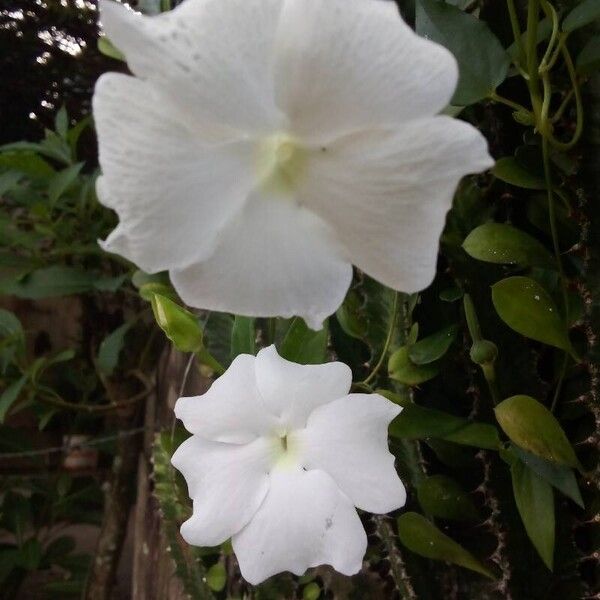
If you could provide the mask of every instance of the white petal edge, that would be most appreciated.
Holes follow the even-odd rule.
[[[406,491],[394,467],[394,457],[388,450],[388,424],[400,413],[401,408],[378,394],[351,394],[313,410],[305,429],[295,432],[288,443],[295,446],[302,459],[302,465],[307,469],[318,469],[327,472],[341,489],[357,507],[370,512],[383,514],[401,507],[406,503]]]
[[[434,278],[440,237],[458,183],[464,175],[483,171],[493,165],[485,139],[478,130],[468,123],[443,116],[409,121],[393,131],[370,131],[343,137],[325,148],[317,148],[310,153],[305,177],[299,182],[298,199],[305,206],[320,216],[332,226],[354,264],[369,275],[391,288],[408,293],[419,291],[428,286]]]
[[[283,116],[274,103],[272,71],[272,54],[282,0],[187,0],[174,9],[156,16],[142,16],[111,0],[99,0],[100,20],[109,38],[124,54],[130,68],[135,75],[151,82],[193,119],[207,128],[211,127],[216,135],[230,135],[239,130],[247,132],[270,130],[282,122]]]
[[[366,534],[354,507],[348,498],[341,493],[331,478],[321,471],[306,471],[291,469],[272,472],[270,489],[263,503],[248,525],[232,537],[232,545],[240,566],[241,574],[249,583],[256,585],[273,575],[287,570],[301,576],[308,568],[327,563],[344,575],[352,575],[360,570],[367,545]]]
[[[273,198],[258,190],[249,200],[244,209],[222,232],[219,243],[210,257],[202,262],[184,269],[171,270],[171,281],[183,300],[190,306],[256,317],[283,317],[302,316],[311,328],[319,330],[325,318],[335,312],[342,302],[352,278],[352,270],[330,228],[317,216],[297,205],[289,198]]]
[[[111,73],[101,76],[96,85],[93,101],[94,116],[99,143],[99,159],[103,173],[96,186],[100,202],[116,211],[121,221],[103,244],[105,250],[124,256],[149,273],[176,267],[182,268],[211,253],[216,243],[219,232],[232,217],[241,210],[248,196],[254,180],[254,145],[250,142],[238,142],[215,145],[203,143],[197,131],[193,132],[181,123],[182,117],[174,107],[165,106],[150,84],[122,74]]]
[[[255,367],[255,356],[241,354],[235,358],[225,373],[215,380],[208,391],[201,396],[183,397],[177,400],[175,407],[175,415],[182,420],[186,429],[192,433],[213,441],[242,444],[247,443],[266,433],[273,432],[278,421],[266,409],[256,384]]]
[[[273,345],[258,352],[255,364],[257,387],[265,405],[270,412],[278,416],[283,426],[289,431],[298,427],[304,427],[309,416],[316,407],[345,396],[349,392],[352,381],[352,372],[346,364],[339,362],[332,362],[315,365],[303,365],[291,362],[281,357]]]
[[[211,442],[194,435],[181,444],[173,455],[171,461],[174,467],[182,473],[187,482],[190,496],[193,500],[193,516],[181,525],[181,535],[188,543],[199,546],[214,546],[223,542],[239,531],[251,520],[263,501],[269,489],[269,470],[273,460],[273,442],[264,438],[260,438],[248,444],[241,445]]]
[[[378,0],[287,0],[282,11],[278,32],[275,71],[275,90],[278,103],[290,119],[293,132],[300,137],[322,140],[371,127],[381,127],[395,125],[417,117],[432,116],[446,107],[452,96],[458,80],[457,61],[447,49],[429,40],[417,36],[402,19],[394,2]]]

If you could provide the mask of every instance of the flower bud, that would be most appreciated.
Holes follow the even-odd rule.
[[[498,353],[497,347],[493,342],[486,340],[479,340],[474,342],[471,348],[470,353],[471,360],[475,363],[480,365],[492,363],[496,360]]]

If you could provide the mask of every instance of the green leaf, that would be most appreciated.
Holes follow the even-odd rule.
[[[127,333],[134,324],[133,319],[121,325],[104,338],[99,347],[97,358],[97,365],[101,373],[107,376],[112,375],[119,362],[119,357],[124,345],[125,337]]]
[[[125,56],[107,37],[103,36],[98,38],[97,46],[99,51],[106,56],[113,59],[125,62]]]
[[[77,268],[57,265],[36,270],[22,278],[7,280],[0,282],[0,292],[17,296],[21,298],[36,299],[83,293],[93,290],[97,275]]]
[[[18,564],[23,568],[30,571],[36,570],[40,563],[42,556],[42,547],[39,541],[35,538],[30,538],[21,546],[17,560]]]
[[[55,130],[62,138],[66,138],[69,127],[69,120],[67,111],[64,103],[57,112],[55,116]]]
[[[600,18],[600,2],[597,0],[584,0],[570,11],[563,21],[562,26],[563,31],[568,33],[585,26]]]
[[[498,431],[496,427],[488,423],[466,422],[462,427],[447,434],[444,438],[445,440],[459,444],[494,450],[498,450],[501,446],[501,442],[499,436]]]
[[[498,449],[500,445],[497,429],[493,425],[473,422],[438,410],[422,407],[415,404],[404,405],[403,411],[392,422],[389,429],[390,435],[403,439],[422,439],[437,438],[461,444],[491,449]]]
[[[210,589],[214,591],[219,592],[223,590],[227,582],[227,573],[224,565],[220,561],[209,568],[206,574],[206,582]]]
[[[0,423],[4,423],[4,421],[8,412],[12,406],[17,400],[28,378],[27,374],[23,376],[8,386],[0,396]]]
[[[514,496],[518,510],[528,536],[548,569],[553,570],[553,562],[555,535],[554,495],[550,485],[520,461],[515,461],[511,466],[511,472]]]
[[[76,180],[84,164],[81,162],[70,166],[61,171],[58,172],[51,180],[48,187],[48,197],[51,204],[54,204],[69,188]]]
[[[465,521],[476,521],[480,518],[478,512],[471,498],[455,480],[443,475],[432,475],[422,480],[417,489],[418,500],[424,512],[431,516],[450,520]]]
[[[518,187],[535,190],[541,190],[546,189],[545,181],[541,178],[528,170],[513,157],[504,157],[497,160],[492,170],[495,177],[504,182],[512,185]]]
[[[123,274],[123,275],[112,277],[97,278],[94,283],[94,288],[99,291],[106,292],[116,292],[124,283],[128,278],[128,274]]]
[[[16,187],[19,182],[23,177],[23,174],[17,171],[8,171],[1,174],[0,177],[0,196],[2,196]]]
[[[424,516],[414,512],[406,512],[398,518],[398,534],[401,541],[408,549],[423,557],[452,563],[474,571],[494,580],[494,575],[469,552],[442,532]]]
[[[151,303],[156,322],[163,331],[169,340],[171,340],[177,349],[183,352],[198,352],[202,348],[203,338],[202,330],[195,315],[166,297],[159,294],[154,294]]]
[[[515,331],[529,338],[573,353],[572,347],[567,334],[567,327],[562,319],[556,306],[549,294],[533,279],[521,276],[515,276],[501,280],[492,286],[492,298],[495,309],[502,320]]]
[[[418,0],[416,7],[416,30],[418,34],[439,43],[447,48],[455,57],[458,63],[460,72],[458,85],[450,104],[456,106],[464,106],[472,104],[488,96],[503,82],[507,75],[510,59],[498,40],[485,23],[453,6],[434,0]]]
[[[600,36],[596,36],[589,39],[577,57],[576,62],[577,71],[581,74],[588,75],[599,69],[600,69]]]
[[[360,297],[354,290],[348,292],[343,303],[336,312],[336,316],[339,323],[346,334],[357,339],[364,339],[367,331],[367,324],[363,308],[363,302]]]
[[[409,358],[414,364],[419,365],[429,364],[440,359],[445,354],[456,337],[458,329],[458,325],[451,325],[415,343],[409,347],[408,354]]]
[[[584,509],[584,505],[574,472],[571,468],[548,461],[526,451],[517,446],[513,446],[514,450],[524,464],[528,466],[534,472],[572,500]]]
[[[409,386],[415,386],[434,378],[439,372],[438,365],[434,363],[430,364],[417,365],[411,359],[409,355],[410,347],[404,346],[394,352],[390,357],[388,363],[388,369],[389,377],[394,380]]]
[[[255,350],[256,335],[255,328],[255,318],[236,315],[233,326],[231,336],[231,358],[234,358],[240,354],[248,354],[255,355]]]
[[[23,329],[20,321],[15,314],[7,310],[0,308],[0,339],[11,338],[21,338],[24,334]]]
[[[522,266],[554,267],[554,262],[552,256],[540,242],[528,234],[510,225],[490,222],[479,226],[468,235],[463,244],[464,250],[472,257],[478,260],[499,264],[516,264]]]
[[[568,439],[559,423],[552,413],[543,405],[532,397],[524,395],[517,395],[506,399],[496,406],[494,410],[499,424],[508,437],[519,447],[549,461],[577,468],[580,464]]]
[[[292,322],[281,344],[280,355],[290,361],[302,364],[319,364],[325,362],[328,337],[328,331],[327,326],[318,331],[311,330],[300,317],[295,317]]]

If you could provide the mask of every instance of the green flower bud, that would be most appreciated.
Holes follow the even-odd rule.
[[[493,363],[496,359],[498,354],[497,346],[492,342],[487,340],[479,340],[474,342],[471,348],[470,353],[471,360],[476,364],[481,365]]]

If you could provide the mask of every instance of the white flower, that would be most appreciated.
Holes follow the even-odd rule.
[[[215,546],[230,538],[244,578],[254,585],[286,569],[300,576],[310,567],[328,563],[342,573],[350,575],[360,570],[368,539],[354,506],[375,513],[385,513],[404,505],[407,494],[394,468],[394,459],[387,446],[387,430],[389,423],[402,409],[380,395],[350,394],[351,372],[345,364],[337,362],[319,365],[300,365],[284,360],[271,345],[254,356],[240,354],[204,396],[179,398],[174,411],[193,435],[180,446],[172,457],[172,463],[185,477],[193,504],[193,516],[181,526],[181,534],[188,543],[203,546]]]
[[[112,1],[100,0],[101,20],[107,35],[124,54],[135,77],[114,73],[102,75],[95,88],[94,107],[103,175],[97,184],[100,201],[118,212],[120,223],[105,242],[105,248],[128,258],[150,273],[168,269],[174,286],[188,305],[255,316],[301,316],[314,328],[339,307],[351,282],[352,263],[385,285],[408,293],[425,288],[434,277],[439,237],[458,182],[463,175],[486,169],[492,165],[483,136],[467,123],[436,114],[448,104],[457,83],[457,63],[446,49],[416,35],[401,19],[394,2],[379,0],[188,0],[171,12],[145,18]]]

